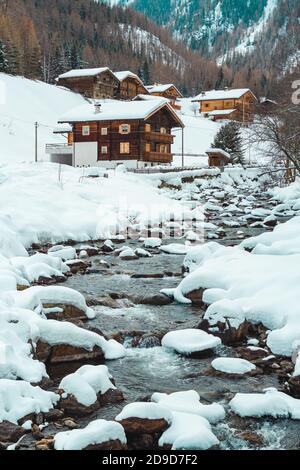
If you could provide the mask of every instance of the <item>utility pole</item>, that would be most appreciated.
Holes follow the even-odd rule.
[[[184,166],[184,127],[182,127],[182,169]]]
[[[38,160],[38,122],[35,122],[35,151],[35,161],[37,164]]]

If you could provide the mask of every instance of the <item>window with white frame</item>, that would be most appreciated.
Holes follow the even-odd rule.
[[[162,134],[166,134],[167,133],[167,129],[165,127],[161,127],[160,129],[160,133]]]
[[[90,134],[90,127],[89,125],[86,125],[82,126],[82,135],[85,136],[89,136]]]
[[[129,154],[130,152],[130,143],[128,142],[121,142],[120,145],[120,154]]]
[[[103,154],[107,154],[108,152],[108,147],[106,146],[101,146],[101,153]]]
[[[131,126],[128,124],[123,124],[119,126],[119,133],[122,134],[129,134],[131,130]]]
[[[101,135],[104,136],[108,135],[108,128],[101,128]]]

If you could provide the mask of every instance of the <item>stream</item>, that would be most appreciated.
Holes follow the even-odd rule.
[[[182,277],[182,263],[185,256],[165,254],[156,249],[150,249],[152,257],[126,261],[112,253],[104,253],[87,259],[92,264],[86,274],[77,274],[70,277],[62,285],[75,289],[83,294],[96,313],[96,318],[88,322],[88,327],[109,337],[122,341],[127,349],[127,355],[121,360],[107,361],[107,365],[116,382],[117,388],[124,393],[125,401],[102,408],[91,416],[79,421],[82,426],[97,418],[114,419],[126,404],[136,401],[146,401],[155,391],[168,393],[193,389],[199,393],[204,404],[215,402],[222,404],[226,410],[226,419],[213,427],[213,431],[221,442],[220,449],[295,449],[300,447],[299,425],[297,421],[282,419],[258,419],[240,418],[229,411],[228,403],[235,393],[240,392],[246,393],[257,392],[269,387],[281,388],[276,371],[259,375],[237,377],[216,375],[207,373],[213,358],[195,359],[181,356],[160,346],[160,340],[167,332],[178,329],[197,328],[204,314],[204,310],[195,305],[190,306],[167,302],[151,300],[164,288],[176,287]],[[259,234],[267,229],[259,226],[253,228],[249,224],[239,228],[224,227],[224,238],[217,241],[226,245],[234,245],[240,243],[241,239]],[[215,350],[215,356],[233,357],[237,355],[234,347],[222,346]],[[78,368],[78,363],[74,368],[64,365],[55,371],[55,381]],[[125,245],[135,249],[142,246],[142,242],[126,240]],[[212,213],[208,220],[216,225],[220,223],[219,214]],[[256,204],[271,207],[265,197],[257,197]],[[163,240],[163,244],[182,243],[186,240]],[[48,433],[53,431],[51,424]],[[100,244],[94,243],[100,248]]]

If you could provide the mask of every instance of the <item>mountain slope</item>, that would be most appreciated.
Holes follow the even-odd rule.
[[[89,67],[107,65],[114,70],[130,70],[141,74],[145,81],[169,81],[170,77],[185,92],[191,93],[204,86],[212,86],[218,73],[216,64],[201,58],[198,54],[194,54],[182,43],[174,40],[168,31],[154,24],[143,15],[134,11],[116,7],[112,8],[103,3],[89,0],[11,0],[7,2],[0,2],[0,71],[8,73],[23,75],[30,78],[39,78],[52,83],[57,75],[71,68]]]
[[[193,49],[198,51],[203,55],[214,59],[219,63],[226,63],[248,83],[249,75],[253,74],[252,86],[259,86],[264,87],[264,82],[273,78],[286,69],[295,65],[300,56],[300,0],[163,0],[119,0],[120,3],[142,12],[159,24],[167,26],[174,36],[183,40]]]

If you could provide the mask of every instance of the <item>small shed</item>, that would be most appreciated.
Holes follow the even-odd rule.
[[[209,166],[212,167],[222,167],[220,168],[227,166],[231,161],[231,159],[230,154],[222,149],[216,148],[211,148],[206,151],[209,159]]]

